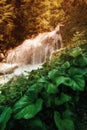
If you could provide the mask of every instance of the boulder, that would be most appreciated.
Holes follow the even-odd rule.
[[[12,64],[4,63],[0,63],[0,75],[13,73],[16,68],[18,68],[18,65],[16,64]]]

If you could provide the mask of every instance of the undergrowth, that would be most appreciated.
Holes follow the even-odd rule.
[[[55,53],[51,61],[46,62],[41,69],[35,70],[32,71],[27,78],[23,77],[19,77],[16,81],[11,81],[6,84],[0,88],[0,130],[53,130],[85,130],[82,125],[82,120],[80,120],[79,111],[80,106],[83,101],[84,98],[81,97],[87,91],[86,85],[87,81],[87,54],[86,49],[87,45],[86,43],[79,46],[80,47],[75,47],[63,49],[60,53]],[[87,114],[86,111],[85,114]]]

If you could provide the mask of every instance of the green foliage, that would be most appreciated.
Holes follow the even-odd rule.
[[[4,130],[6,127],[6,125],[11,116],[12,112],[12,109],[9,107],[5,107],[4,110],[0,116],[0,130]]]
[[[70,56],[75,57],[79,56],[82,52],[82,51],[80,47],[76,47],[78,48],[74,48],[70,53]]]
[[[56,111],[54,113],[54,117],[55,123],[58,129],[59,130],[75,130],[73,121],[69,119],[65,118],[65,120],[62,116],[63,120],[62,118],[61,120],[60,113]]]
[[[4,105],[2,104],[6,104],[9,105],[7,104],[11,105],[22,96],[23,96],[23,95],[27,88],[26,84],[27,80],[26,77],[22,76],[19,76],[21,77],[17,77],[19,78],[13,81],[14,80],[12,80],[5,84],[3,88],[3,86],[0,86],[0,104]]]
[[[24,118],[24,119],[30,119],[33,118],[42,109],[42,104],[43,102],[42,99],[38,99],[35,103],[30,104],[26,106],[21,110],[18,113],[17,112],[15,116],[16,119],[21,119],[21,118]],[[13,109],[14,110],[14,108]],[[24,105],[24,104],[23,105]],[[20,106],[20,105],[19,105]],[[16,107],[17,107],[17,106]],[[17,108],[16,109],[17,109]]]
[[[62,93],[61,93],[60,97],[56,97],[55,100],[55,104],[58,105],[63,105],[63,104],[68,102],[71,101],[72,97],[66,94]]]
[[[17,127],[21,128],[25,130],[29,129],[34,130],[35,128],[43,130],[57,130],[55,129],[62,130],[75,130],[75,122],[74,124],[75,118],[74,111],[75,107],[79,100],[80,94],[85,90],[87,78],[87,62],[86,47],[85,49],[86,44],[85,44],[81,46],[83,47],[77,47],[72,49],[67,50],[67,49],[62,52],[59,57],[55,57],[50,61],[44,64],[42,68],[31,72],[27,78],[21,77],[14,83],[14,81],[11,81],[7,84],[0,88],[1,93],[0,94],[2,98],[1,100],[0,98],[0,104],[2,105],[0,108],[0,120],[2,125],[0,126],[2,130],[6,130],[11,129],[16,129]],[[18,126],[16,126],[16,123],[18,123]],[[5,106],[8,105],[8,107]]]
[[[72,37],[71,42],[77,45],[81,45],[79,44],[84,43],[86,42],[85,36],[85,32],[80,32],[82,33],[77,32],[73,35],[73,39]]]

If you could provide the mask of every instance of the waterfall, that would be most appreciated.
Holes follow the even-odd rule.
[[[23,65],[24,63],[24,65],[31,64],[31,65],[36,64],[42,63],[46,61],[46,60],[51,58],[53,51],[55,51],[61,48],[62,46],[62,39],[59,28],[59,24],[53,31],[39,34],[39,35],[32,39],[28,39],[26,40],[20,45],[14,49],[9,52],[8,53],[7,60],[6,58],[7,63]]]
[[[58,25],[53,31],[49,32],[42,33],[38,35],[34,38],[33,39],[29,39],[25,40],[22,44],[15,48],[9,51],[8,52],[7,58],[6,59],[6,63],[0,63],[0,84],[3,84],[7,82],[12,78],[14,78],[22,74],[27,75],[27,72],[29,72],[38,68],[41,68],[43,63],[47,60],[52,58],[52,54],[54,51],[58,51],[62,46],[63,45],[62,40],[61,34],[60,31],[60,26]]]

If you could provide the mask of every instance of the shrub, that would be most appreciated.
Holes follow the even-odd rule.
[[[14,85],[14,82],[11,83],[4,86],[8,86],[7,87],[7,91],[5,87],[5,91],[2,87],[1,89],[2,93],[0,94],[1,96],[5,96],[5,98],[9,96],[9,100],[5,99],[6,100],[1,101],[0,112],[1,113],[0,118],[0,129],[3,130],[13,130],[17,129],[28,130],[28,129],[33,130],[37,129],[42,130],[72,130],[78,129],[75,124],[76,120],[75,110],[76,106],[78,103],[80,95],[84,91],[86,87],[87,75],[87,55],[85,47],[86,43],[85,45],[83,45],[84,50],[79,47],[77,47],[67,51],[67,53],[62,52],[64,53],[58,58],[59,57],[55,57],[50,61],[49,61],[43,65],[43,68],[36,70],[31,72],[27,78],[28,79],[22,79],[20,78]],[[12,100],[12,95],[9,95],[12,94],[16,96]],[[23,94],[18,94],[19,90]],[[13,93],[7,93],[7,92],[11,91]],[[6,93],[3,93],[3,91],[6,92]],[[65,56],[65,61],[64,59]]]

